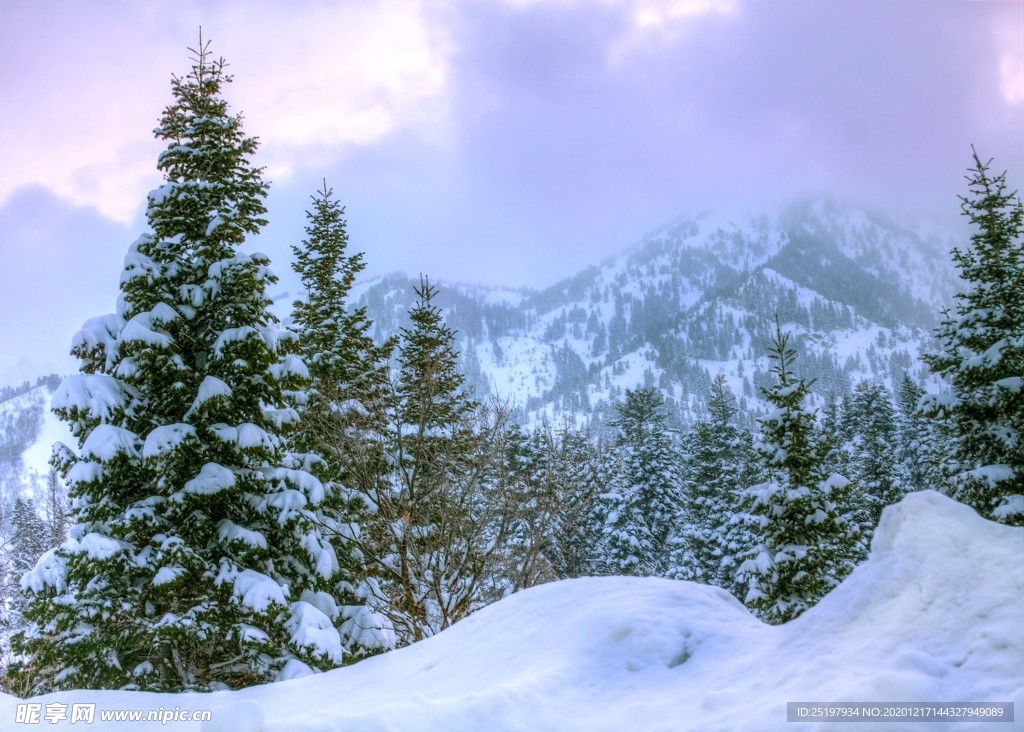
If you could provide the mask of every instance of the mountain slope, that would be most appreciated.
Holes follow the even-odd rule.
[[[467,384],[482,399],[492,393],[514,404],[516,416],[528,422],[544,417],[556,424],[565,415],[600,429],[624,391],[642,385],[659,387],[667,399],[676,426],[703,415],[710,382],[718,372],[725,374],[740,403],[741,419],[750,425],[760,406],[760,388],[770,382],[765,354],[775,312],[794,336],[799,374],[816,380],[813,388],[819,398],[848,392],[859,378],[878,378],[890,385],[906,370],[921,380],[927,377],[918,360],[942,309],[958,284],[948,257],[949,244],[933,232],[913,229],[879,215],[825,199],[795,203],[779,214],[735,215],[712,213],[679,219],[648,234],[640,243],[543,290],[442,283],[437,301],[458,337]],[[49,396],[41,382],[0,392],[0,476],[15,492],[46,472],[51,446],[56,438],[72,444],[66,430],[48,411]],[[377,340],[399,332],[415,299],[411,277],[395,274],[357,285],[358,303],[367,306]],[[10,421],[10,441],[5,443],[4,420]]]
[[[71,437],[66,427],[49,410],[49,398],[61,379],[56,375],[50,375],[20,385],[0,387],[0,516],[4,522],[8,520],[15,500],[19,494],[31,495],[33,491],[40,488],[46,475],[53,442],[58,440],[69,441]]]
[[[457,332],[469,381],[482,395],[492,391],[517,403],[521,416],[532,419],[569,414],[601,423],[624,389],[657,385],[668,399],[677,420],[684,423],[702,414],[710,380],[718,373],[726,374],[749,420],[758,406],[760,389],[768,381],[765,349],[777,313],[784,327],[794,332],[802,375],[815,379],[818,396],[846,393],[859,378],[876,378],[890,384],[905,371],[923,377],[918,361],[943,306],[949,303],[957,282],[948,257],[949,244],[934,233],[910,228],[879,215],[825,199],[795,203],[780,214],[735,216],[710,214],[680,219],[650,234],[635,246],[542,291],[505,291],[462,285],[442,285],[439,301]],[[394,274],[368,287],[360,299],[376,322],[380,338],[401,328],[412,296],[409,279]]]

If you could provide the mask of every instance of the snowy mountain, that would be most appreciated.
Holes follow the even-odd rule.
[[[799,618],[781,626],[765,626],[725,591],[704,585],[651,578],[611,577],[568,580],[535,587],[497,602],[434,637],[356,665],[297,680],[210,694],[162,694],[119,691],[72,691],[26,700],[39,705],[40,716],[52,705],[93,704],[96,722],[103,712],[210,710],[208,722],[103,722],[103,729],[275,731],[280,730],[701,730],[788,730],[787,702],[857,701],[886,702],[1015,702],[1018,716],[1024,700],[1024,642],[1018,628],[1024,608],[1024,569],[1019,561],[1022,530],[987,522],[969,508],[933,492],[922,491],[885,510],[868,559],[839,586]],[[15,720],[18,699],[0,694],[0,720]],[[969,730],[977,725],[933,721],[915,728]],[[904,729],[903,723],[876,723],[871,729]],[[834,723],[808,724],[802,730],[835,729]],[[75,729],[67,719],[46,727]]]
[[[72,439],[66,426],[49,411],[50,396],[61,380],[57,375],[50,375],[14,386],[0,386],[0,515],[6,521],[14,501],[20,494],[30,497],[40,490],[47,473],[52,446],[56,440],[68,441]]]
[[[890,386],[906,370],[921,381],[927,378],[918,357],[927,344],[941,308],[949,304],[958,282],[948,255],[951,244],[934,231],[908,227],[886,217],[825,198],[796,203],[778,215],[710,213],[680,218],[650,233],[633,246],[543,290],[440,283],[438,302],[458,336],[466,381],[481,399],[492,393],[511,401],[519,418],[535,421],[543,415],[556,423],[565,414],[600,428],[625,390],[648,384],[660,387],[680,425],[704,414],[710,381],[724,372],[741,408],[740,420],[750,426],[760,405],[760,388],[771,383],[765,349],[777,311],[784,328],[794,331],[800,375],[816,379],[813,389],[819,398],[846,393],[861,378],[878,378]],[[393,334],[407,324],[406,315],[414,300],[412,277],[395,274],[356,285],[354,299],[369,310],[377,340]],[[45,399],[38,387],[0,405],[0,416],[27,408],[42,421],[39,434],[21,447],[22,465],[45,475],[52,441],[67,438],[66,428],[42,406]]]
[[[759,402],[760,387],[769,383],[765,350],[776,312],[784,328],[794,331],[800,374],[817,380],[813,389],[820,396],[846,393],[860,378],[878,378],[890,385],[905,371],[923,379],[919,355],[958,284],[948,255],[951,244],[934,231],[911,228],[883,216],[825,198],[793,204],[780,214],[736,215],[710,213],[679,219],[649,234],[636,245],[541,292],[441,284],[440,302],[450,325],[460,333],[464,372],[480,396],[493,392],[513,400],[523,417],[571,415],[602,422],[624,389],[658,385],[683,424],[703,413],[710,380],[725,373],[749,421]],[[412,302],[412,281],[403,275],[390,275],[365,288],[359,298],[376,324],[378,338],[398,331]]]

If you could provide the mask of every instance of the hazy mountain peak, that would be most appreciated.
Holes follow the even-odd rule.
[[[660,387],[682,422],[701,414],[711,377],[725,373],[746,410],[758,409],[760,390],[767,378],[763,349],[775,312],[798,336],[796,345],[802,349],[800,364],[822,394],[846,392],[857,379],[871,377],[890,382],[905,370],[923,376],[917,361],[941,307],[949,303],[956,281],[948,256],[949,243],[932,230],[829,197],[800,199],[777,211],[708,210],[672,219],[626,249],[540,291],[437,282],[442,292],[436,300],[459,335],[468,382],[483,395],[492,391],[514,398],[524,417],[568,412],[601,420],[624,389],[646,384]],[[398,331],[412,302],[411,280],[393,274],[366,288],[359,299],[376,323],[379,337]]]

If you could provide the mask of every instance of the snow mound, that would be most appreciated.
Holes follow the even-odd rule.
[[[786,723],[787,701],[1016,701],[1017,722],[999,729],[1019,729],[1024,707],[1024,531],[985,521],[969,508],[929,491],[911,495],[884,513],[869,558],[845,582],[797,620],[776,628],[762,624],[728,593],[700,584],[645,578],[590,578],[546,584],[507,598],[419,644],[328,673],[235,692],[172,695],[79,691],[41,697],[35,702],[95,702],[100,709],[147,708],[212,709],[212,723],[133,724],[130,729],[193,730],[446,730],[822,730],[829,725]],[[0,720],[15,720],[15,698],[1,697]],[[900,727],[876,723],[841,725],[844,730],[868,729],[879,732]],[[921,725],[921,728],[966,731],[971,724]]]

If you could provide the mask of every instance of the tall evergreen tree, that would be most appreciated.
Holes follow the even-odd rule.
[[[61,545],[67,538],[70,517],[67,502],[66,489],[56,469],[51,466],[46,480],[44,500],[45,520],[49,535],[49,549]]]
[[[52,547],[49,530],[45,523],[39,516],[33,501],[19,496],[15,502],[12,521],[12,534],[11,539],[14,568],[17,572],[23,573],[32,569],[41,555]]]
[[[66,527],[60,523],[53,523],[40,517],[34,501],[18,495],[12,506],[3,537],[0,541],[0,671],[5,671],[11,660],[11,638],[23,632],[27,624],[25,614],[28,597],[21,589],[21,581],[25,574],[33,569],[39,559],[45,552],[61,543],[66,536]],[[0,688],[9,693],[22,694],[28,691],[24,681],[3,673],[0,679]],[[52,470],[50,486],[54,486]],[[45,497],[49,504],[49,494]]]
[[[0,689],[7,693],[15,693],[12,689],[13,680],[7,669],[11,659],[11,636],[20,629],[20,618],[15,616],[13,605],[14,598],[19,595],[20,583],[13,570],[12,566],[10,541],[7,537],[0,537]]]
[[[416,641],[444,629],[478,607],[489,566],[504,541],[508,518],[500,513],[505,501],[488,490],[492,465],[487,447],[497,441],[502,425],[502,414],[487,415],[466,395],[457,365],[454,335],[434,302],[436,291],[424,277],[415,291],[418,300],[409,314],[411,326],[403,330],[398,356],[399,372],[389,413],[388,462],[392,469],[388,488],[368,497],[374,510],[368,518],[366,553],[382,583],[381,610],[389,615],[401,644]]]
[[[507,534],[499,573],[503,595],[555,579],[555,574],[548,557],[554,541],[560,502],[558,476],[555,463],[556,447],[554,437],[547,425],[528,431],[517,425],[511,425],[504,435],[500,474],[505,504],[504,512],[508,518]]]
[[[325,183],[312,199],[313,209],[307,213],[306,239],[292,249],[295,256],[293,268],[300,277],[306,296],[294,303],[293,322],[298,338],[297,349],[309,371],[309,383],[297,407],[300,419],[295,442],[302,448],[325,458],[313,470],[324,485],[326,495],[316,512],[339,560],[340,570],[335,577],[334,594],[343,609],[343,638],[351,659],[393,644],[393,635],[383,617],[371,612],[367,600],[378,592],[372,577],[367,577],[362,555],[358,548],[360,529],[368,506],[362,496],[373,494],[387,477],[381,438],[386,430],[389,342],[377,347],[369,332],[372,326],[363,307],[349,309],[349,296],[356,277],[364,267],[362,253],[349,254],[344,209]]]
[[[605,518],[597,515],[598,496],[602,493],[602,478],[598,451],[587,435],[566,424],[558,438],[553,469],[557,486],[558,508],[553,529],[554,533],[548,555],[555,572],[559,578],[571,578],[592,575],[599,571],[594,550],[599,546]]]
[[[74,688],[136,688],[169,691],[239,687],[332,667],[341,662],[338,609],[327,592],[338,562],[330,545],[319,533],[312,510],[323,498],[322,484],[305,469],[317,459],[290,451],[288,434],[297,417],[284,395],[308,374],[300,358],[279,353],[286,334],[274,324],[266,289],[275,280],[264,255],[242,253],[241,246],[264,225],[266,184],[251,160],[258,141],[244,134],[240,116],[231,114],[221,91],[230,78],[201,38],[189,75],[172,78],[172,100],[154,134],[167,145],[157,162],[166,182],[149,195],[146,215],[151,232],[141,235],[126,255],[117,313],[88,321],[72,343],[83,373],[66,378],[54,397],[55,412],[68,421],[79,440],[79,452],[63,446],[57,459],[73,498],[74,526],[66,543],[45,555],[26,581],[33,598],[26,612],[33,624],[22,645],[30,660],[20,668],[34,692]]]
[[[11,571],[16,581],[27,572],[34,568],[38,560],[45,552],[53,547],[49,528],[38,514],[34,502],[19,496],[15,502],[13,511],[9,558]],[[27,598],[16,591],[12,596],[10,609],[15,626],[21,626]]]
[[[790,371],[796,353],[789,345],[789,333],[783,333],[776,318],[776,333],[769,352],[776,383],[762,392],[774,409],[760,419],[761,435],[756,448],[768,472],[768,481],[748,488],[742,493],[747,520],[755,527],[757,543],[737,570],[737,580],[747,587],[745,602],[768,622],[781,623],[796,617],[839,583],[852,567],[856,528],[842,512],[849,480],[836,474],[828,476],[824,472],[821,450],[815,439],[814,413],[804,406],[808,393],[808,384]]]
[[[736,425],[737,411],[735,401],[723,375],[718,375],[712,383],[707,418],[696,423],[686,439],[688,460],[685,470],[685,481],[690,499],[690,518],[684,527],[695,556],[697,571],[681,578],[695,579],[734,590],[733,579],[738,562],[737,558],[753,546],[750,528],[736,518],[741,512],[737,490],[758,480],[758,467],[754,458],[751,436]]]
[[[901,377],[896,391],[897,405],[897,433],[898,457],[905,471],[910,490],[921,490],[925,489],[944,490],[945,475],[951,471],[945,470],[945,464],[948,460],[950,441],[945,429],[945,424],[924,416],[919,406],[926,392],[905,372]]]
[[[844,448],[847,455],[848,474],[854,485],[855,502],[862,506],[864,530],[869,535],[878,524],[883,508],[899,501],[909,491],[909,477],[899,457],[896,417],[896,411],[884,386],[880,382],[862,381],[856,386],[852,395],[845,405],[843,417],[845,431],[848,435]]]
[[[604,549],[604,563],[612,573],[645,576],[666,576],[671,566],[670,556],[674,548],[671,538],[683,511],[682,482],[679,473],[679,456],[667,426],[663,400],[654,388],[626,390],[624,402],[616,406],[618,416],[608,424],[618,430],[614,442],[614,465],[610,481],[601,497],[605,504],[606,522],[606,543]]]
[[[969,170],[969,194],[961,198],[963,212],[975,229],[968,247],[953,249],[953,258],[968,289],[956,295],[955,313],[948,313],[936,332],[939,348],[924,358],[932,371],[948,380],[952,394],[931,396],[925,407],[929,414],[949,422],[955,441],[956,470],[950,478],[953,497],[975,508],[981,515],[1014,526],[1024,526],[1024,205],[1016,192],[1008,192],[1004,174],[990,175],[990,163],[984,163],[973,150],[974,167]]]
[[[817,439],[826,470],[844,475],[848,472],[850,454],[844,449],[849,437],[843,417],[847,407],[847,395],[839,397],[831,391],[827,396],[817,424]]]

